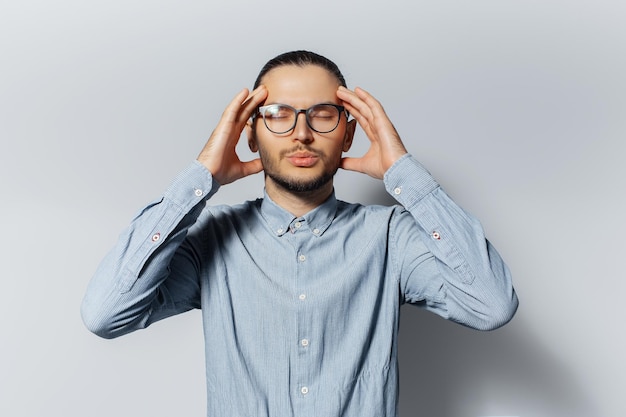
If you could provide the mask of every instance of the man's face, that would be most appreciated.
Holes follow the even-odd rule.
[[[341,113],[338,128],[328,133],[319,133],[311,129],[307,124],[304,113],[299,113],[295,128],[283,134],[275,134],[267,129],[261,116],[257,117],[253,127],[248,132],[251,151],[259,151],[267,181],[292,192],[304,192],[313,191],[332,183],[332,179],[340,164],[342,152],[346,151],[351,147],[355,122],[347,122],[346,115]],[[336,95],[339,83],[335,76],[325,69],[315,65],[309,65],[302,67],[289,65],[276,68],[267,73],[262,80],[268,91],[268,96],[264,104],[286,104],[297,109],[307,109],[315,104],[326,103],[342,104]]]

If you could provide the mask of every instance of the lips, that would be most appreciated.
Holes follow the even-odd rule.
[[[299,152],[294,152],[290,154],[286,155],[286,159],[293,165],[297,167],[308,167],[312,166],[319,160],[319,156],[313,153],[304,151],[297,151]]]

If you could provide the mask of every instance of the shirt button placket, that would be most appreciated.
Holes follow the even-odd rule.
[[[307,374],[307,359],[301,356],[306,353],[306,348],[309,344],[309,340],[305,338],[300,338],[299,343],[299,354],[298,367],[302,370],[301,378],[305,378]],[[297,334],[300,335],[306,332],[305,326],[307,321],[306,314],[306,308],[303,304],[298,307],[299,315]],[[309,392],[309,388],[304,384],[307,380],[301,380],[300,393],[305,398]],[[302,265],[307,259],[304,254],[300,253],[297,258],[298,263]],[[306,295],[302,292],[298,297],[300,301],[305,301]],[[302,272],[302,266],[300,266],[300,270],[299,277],[305,277],[307,274]],[[295,225],[296,229],[300,227],[298,221]],[[301,280],[300,282],[305,282]]]
[[[306,290],[306,286],[310,273],[308,262],[310,261],[307,244],[313,236],[311,233],[305,233],[305,220],[301,218],[295,220],[290,227],[292,233],[296,244],[296,266],[297,274],[295,282],[295,289],[297,320],[297,327],[293,336],[295,339],[294,347],[296,356],[294,373],[297,393],[303,402],[301,404],[303,413],[308,407],[309,401],[305,401],[310,397],[311,388],[309,384],[311,380],[311,368],[310,363],[311,355],[310,351],[311,347],[311,340],[307,337],[310,333],[311,318],[308,313],[309,295]]]

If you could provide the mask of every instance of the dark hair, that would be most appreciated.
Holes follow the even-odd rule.
[[[261,70],[254,84],[255,89],[260,85],[263,77],[274,68],[290,65],[302,67],[308,65],[315,65],[324,68],[334,75],[342,86],[347,87],[344,77],[336,64],[327,58],[313,52],[302,50],[297,50],[281,54],[267,62]]]

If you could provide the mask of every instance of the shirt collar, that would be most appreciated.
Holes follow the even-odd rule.
[[[337,201],[333,190],[332,195],[319,206],[302,216],[298,217],[295,216],[276,204],[264,190],[264,198],[261,204],[261,214],[274,234],[278,236],[282,236],[289,231],[293,231],[296,223],[304,221],[305,229],[310,231],[314,235],[319,237],[326,231],[334,219],[337,208]]]

